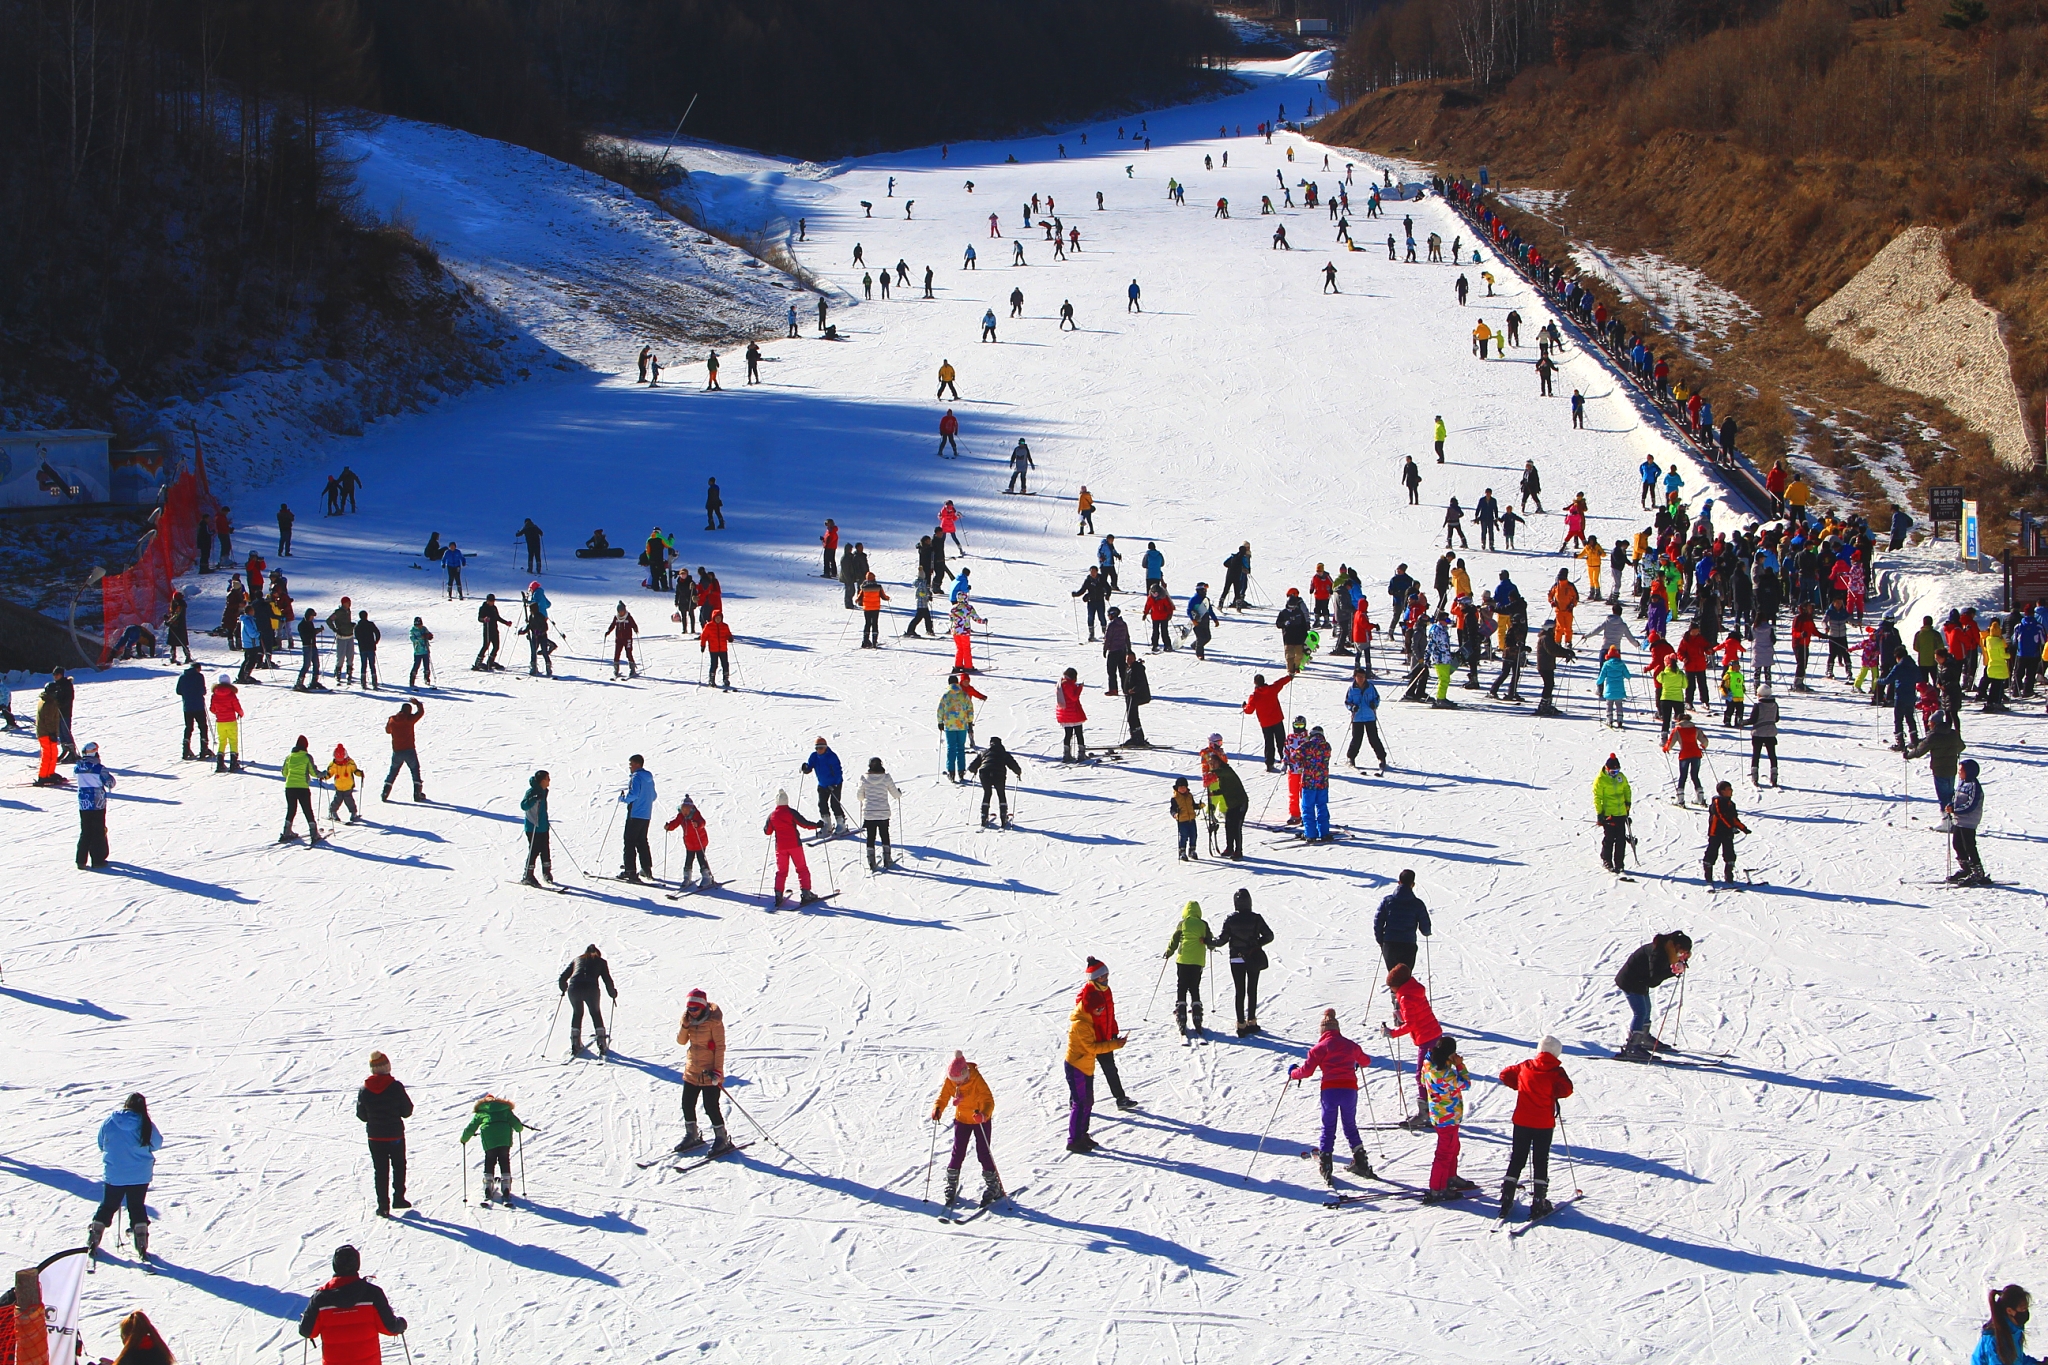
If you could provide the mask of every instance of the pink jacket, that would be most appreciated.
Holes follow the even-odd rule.
[[[1288,1072],[1290,1079],[1306,1080],[1320,1069],[1322,1073],[1321,1088],[1325,1090],[1340,1089],[1356,1090],[1358,1086],[1357,1069],[1370,1064],[1371,1058],[1357,1043],[1334,1031],[1323,1034],[1301,1063]]]
[[[1388,1032],[1390,1037],[1409,1036],[1419,1050],[1425,1050],[1443,1034],[1443,1030],[1433,1011],[1422,983],[1412,978],[1393,990],[1397,1013],[1402,1023]]]

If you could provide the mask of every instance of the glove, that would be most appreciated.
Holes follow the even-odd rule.
[[[1392,1038],[1391,1026],[1383,1023],[1380,1028],[1383,1038]]]
[[[940,1119],[941,1115],[940,1111],[935,1110],[930,1117],[930,1122],[937,1123]]]

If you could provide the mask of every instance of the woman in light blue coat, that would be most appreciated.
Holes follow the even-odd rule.
[[[1624,728],[1623,709],[1628,693],[1630,671],[1621,658],[1618,646],[1610,646],[1597,674],[1599,695],[1605,705],[1605,723],[1613,728]]]
[[[154,1153],[163,1143],[162,1131],[152,1123],[144,1096],[138,1092],[128,1096],[123,1106],[108,1117],[100,1127],[97,1140],[103,1156],[104,1195],[88,1229],[88,1255],[95,1255],[102,1237],[112,1223],[117,1208],[125,1201],[129,1212],[132,1235],[140,1260],[149,1261],[146,1195],[153,1176]]]

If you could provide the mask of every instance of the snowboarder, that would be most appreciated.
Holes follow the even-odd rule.
[[[699,1101],[712,1128],[713,1141],[709,1156],[718,1158],[734,1149],[723,1120],[721,1100],[725,1078],[726,1034],[722,1011],[700,987],[689,991],[675,1042],[686,1049],[682,1103],[686,1130],[673,1150],[676,1155],[685,1154],[703,1142],[697,1120]]]
[[[582,1024],[585,1013],[589,1013],[598,1053],[608,1057],[609,1034],[605,1026],[599,999],[600,986],[607,992],[615,1008],[618,993],[608,966],[597,945],[592,943],[565,967],[558,978],[558,990],[568,996],[572,1013],[570,1058],[583,1055]]]
[[[487,1093],[475,1102],[471,1119],[462,1132],[460,1141],[466,1146],[473,1136],[479,1138],[483,1153],[484,1204],[499,1202],[509,1207],[514,1204],[511,1188],[511,1152],[515,1135],[529,1127],[515,1112],[515,1104],[511,1100]]]
[[[1498,1074],[1500,1083],[1516,1093],[1509,1164],[1501,1188],[1499,1216],[1504,1221],[1512,1216],[1515,1192],[1526,1163],[1533,1157],[1533,1177],[1530,1221],[1550,1214],[1553,1206],[1547,1197],[1550,1152],[1560,1101],[1574,1094],[1573,1083],[1561,1064],[1562,1042],[1548,1033],[1539,1042],[1537,1054],[1529,1060],[1509,1065]]]
[[[1176,993],[1175,1018],[1184,1040],[1201,1036],[1203,1031],[1203,1005],[1201,990],[1208,949],[1219,946],[1220,941],[1213,936],[1201,915],[1199,903],[1191,900],[1184,906],[1180,922],[1170,937],[1164,956],[1176,959]]]
[[[1692,941],[1682,930],[1654,935],[1652,940],[1632,952],[1616,975],[1615,983],[1628,1002],[1631,1018],[1627,1042],[1617,1055],[1620,1060],[1642,1062],[1648,1060],[1653,1052],[1668,1049],[1650,1033],[1651,1002],[1650,993],[1655,987],[1684,974],[1689,966]]]
[[[1358,1044],[1342,1035],[1335,1009],[1325,1009],[1320,1020],[1320,1038],[1301,1062],[1286,1073],[1291,1081],[1305,1080],[1321,1072],[1320,1100],[1322,1125],[1318,1156],[1318,1170],[1325,1183],[1333,1183],[1334,1141],[1340,1120],[1352,1149],[1352,1159],[1347,1168],[1352,1173],[1366,1179],[1375,1179],[1357,1126],[1356,1113],[1359,1085],[1358,1068],[1370,1066],[1371,1058]]]
[[[1021,777],[1021,770],[1014,757],[1004,747],[1000,737],[992,737],[986,749],[967,765],[967,772],[979,775],[983,791],[980,816],[981,826],[988,827],[990,823],[990,802],[992,795],[999,806],[1001,828],[1008,828],[1010,824],[1006,786],[1009,774]]]
[[[990,1140],[994,1104],[991,1090],[977,1068],[956,1050],[933,1108],[931,1121],[938,1122],[949,1102],[955,1109],[952,1152],[944,1183],[943,1204],[949,1209],[958,1201],[960,1174],[968,1146],[971,1140],[983,1170],[984,1186],[979,1203],[986,1208],[1005,1196],[992,1155]]]
[[[407,1320],[394,1314],[382,1288],[360,1277],[360,1254],[355,1247],[344,1245],[334,1252],[331,1263],[334,1274],[310,1299],[297,1327],[301,1338],[321,1340],[323,1365],[355,1365],[382,1360],[378,1335],[403,1336],[407,1329]]]
[[[627,787],[619,793],[617,800],[627,806],[622,842],[622,867],[618,880],[638,884],[642,879],[653,880],[651,851],[648,835],[656,793],[653,775],[645,768],[643,755],[634,754],[629,757],[629,779]]]
[[[1225,920],[1217,933],[1217,942],[1227,950],[1233,985],[1237,1036],[1242,1037],[1259,1032],[1258,1013],[1258,978],[1269,962],[1264,947],[1273,941],[1274,935],[1267,923],[1253,908],[1251,893],[1245,887],[1234,891],[1232,912]]]
[[[95,1258],[104,1233],[112,1226],[117,1210],[125,1203],[128,1212],[131,1236],[140,1260],[148,1262],[149,1220],[146,1205],[148,1188],[153,1178],[155,1153],[163,1144],[163,1134],[150,1117],[145,1097],[136,1091],[102,1123],[96,1141],[103,1158],[103,1197],[88,1226],[87,1259]]]
[[[413,1207],[406,1197],[406,1169],[405,1120],[413,1115],[413,1104],[403,1084],[393,1076],[391,1062],[383,1051],[373,1051],[369,1058],[369,1074],[358,1091],[355,1116],[364,1123],[372,1164],[377,1217],[390,1217],[393,1210]]]
[[[776,869],[773,905],[778,908],[785,903],[785,891],[790,865],[795,864],[800,890],[799,905],[808,905],[823,898],[813,894],[810,870],[802,846],[800,829],[821,829],[821,824],[805,818],[791,806],[786,790],[777,790],[775,807],[764,823],[763,834],[773,836]]]

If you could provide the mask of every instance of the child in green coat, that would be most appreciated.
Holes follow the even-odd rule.
[[[516,1133],[529,1128],[515,1113],[513,1101],[487,1093],[476,1102],[471,1120],[462,1133],[461,1140],[464,1145],[474,1136],[481,1136],[484,1158],[484,1194],[482,1202],[487,1205],[495,1199],[509,1206],[514,1202],[510,1192],[511,1149]]]

